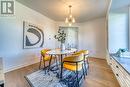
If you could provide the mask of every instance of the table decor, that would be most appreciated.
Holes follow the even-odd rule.
[[[66,34],[64,31],[64,30],[59,29],[58,32],[58,34],[53,37],[58,40],[61,44],[60,48],[61,48],[62,51],[65,50],[65,46]]]

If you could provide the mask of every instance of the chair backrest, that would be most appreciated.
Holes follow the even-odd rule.
[[[41,55],[44,56],[46,55],[46,52],[52,50],[50,49],[45,49],[41,50]]]
[[[87,50],[81,50],[77,52],[72,55],[78,55],[83,54],[83,56],[84,62],[87,57],[88,57],[89,51]]]
[[[72,57],[75,59],[73,60],[77,62],[78,61],[83,61],[84,59],[83,53],[79,53],[79,54],[72,55]]]
[[[81,51],[77,51],[86,55],[90,54],[89,53],[89,51],[87,50],[79,50]]]

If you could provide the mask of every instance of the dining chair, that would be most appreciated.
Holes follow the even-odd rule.
[[[46,67],[46,62],[49,61],[47,62],[51,61],[51,57],[56,60],[56,64],[57,62],[57,58],[55,57],[53,57],[47,54],[47,52],[51,50],[52,49],[45,49],[41,50],[41,56],[40,60],[39,69],[41,69],[42,61],[45,69]],[[49,63],[49,65],[50,65],[50,64]]]
[[[78,87],[79,87],[79,71],[83,70],[81,71],[83,71],[82,77],[83,75],[85,79],[85,72],[83,67],[84,65],[83,66],[84,62],[84,59],[83,54],[78,54],[76,55],[72,55],[64,58],[62,63],[61,64],[61,68],[62,66],[61,71],[61,81],[62,79],[63,75],[62,77],[63,72],[63,68],[64,68],[70,71],[76,72],[76,76],[77,82]]]
[[[89,66],[89,58],[88,60],[89,51],[87,50],[79,50],[81,51],[76,52],[73,54],[72,55],[80,54],[83,53],[84,59],[84,65],[86,76],[88,74]],[[88,65],[88,67],[85,66]]]

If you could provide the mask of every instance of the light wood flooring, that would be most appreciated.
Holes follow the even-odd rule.
[[[107,64],[106,60],[94,58],[90,58],[90,67],[88,75],[86,76],[86,80],[84,81],[85,87],[120,87],[111,69]],[[28,83],[24,77],[26,75],[38,70],[38,64],[33,64],[35,65],[31,65],[17,70],[9,72],[5,74],[5,78],[6,82],[5,83],[5,87],[30,87]]]

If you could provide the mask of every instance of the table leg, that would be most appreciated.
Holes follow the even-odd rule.
[[[52,54],[49,62],[48,71],[49,72],[51,64],[52,58]]]
[[[62,67],[63,55],[61,53],[61,68],[60,72],[61,70],[60,75],[60,79],[62,79],[62,68],[64,67]]]
[[[60,68],[58,66],[58,62],[56,54],[55,56],[56,64],[57,68]]]
[[[4,87],[4,83],[2,84],[0,84],[0,87]]]

